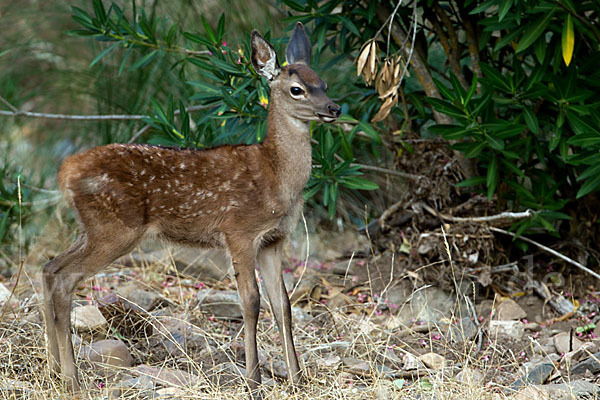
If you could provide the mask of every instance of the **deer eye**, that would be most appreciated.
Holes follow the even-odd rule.
[[[297,86],[294,86],[290,88],[290,92],[292,96],[297,97],[295,96],[299,96],[304,93],[304,90],[301,88]]]

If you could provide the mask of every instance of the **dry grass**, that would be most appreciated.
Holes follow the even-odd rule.
[[[426,341],[400,335],[398,330],[385,329],[381,317],[375,316],[369,304],[357,303],[345,308],[328,309],[321,305],[310,320],[295,323],[295,336],[306,381],[304,386],[296,392],[281,377],[267,378],[264,387],[265,399],[405,399],[424,398],[447,399],[503,399],[499,386],[456,382],[453,376],[466,365],[478,369],[485,374],[495,371],[499,366],[483,365],[470,344],[456,346],[430,334]],[[139,337],[121,337],[128,343],[136,362],[184,370],[198,377],[193,386],[172,388],[173,396],[160,398],[221,399],[247,399],[242,379],[237,375],[221,371],[224,366],[243,365],[241,323],[214,320],[199,310],[194,295],[196,291],[188,278],[173,273],[174,267],[166,260],[162,263],[135,266],[124,271],[114,266],[99,277],[91,278],[78,292],[79,301],[87,297],[99,298],[98,287],[116,286],[132,278],[146,289],[155,290],[169,302],[163,312],[144,314],[143,323],[155,326],[153,337],[135,333]],[[39,308],[39,275],[28,273],[17,291],[22,306],[14,313],[7,313],[0,325],[0,398],[13,399],[71,398],[47,370],[43,323]],[[193,323],[195,332],[211,344],[213,365],[208,361],[200,348],[181,348],[177,354],[169,354],[155,346],[157,342],[172,342],[174,347],[182,345],[173,336],[158,328],[164,321],[164,313]],[[277,331],[269,311],[264,310],[259,323],[259,348],[269,361],[263,363],[263,378],[283,369],[271,366],[283,364]],[[424,369],[418,372],[418,378],[402,377],[401,365],[389,353],[393,355],[416,354],[432,351],[444,355],[449,362],[447,366],[438,370]],[[115,371],[117,376],[102,378],[97,369],[82,364],[80,374],[84,389],[83,399],[109,398],[114,384],[127,371]],[[152,391],[133,389],[124,392],[121,398],[142,398]],[[350,371],[343,360],[349,358],[365,362]],[[166,288],[158,284],[168,275],[176,284]],[[363,313],[348,313],[349,308],[364,309]],[[113,331],[112,337],[120,336]]]

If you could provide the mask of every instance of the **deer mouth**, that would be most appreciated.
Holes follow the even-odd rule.
[[[328,123],[334,122],[337,118],[337,116],[334,116],[326,114],[316,113],[317,117],[323,122]]]

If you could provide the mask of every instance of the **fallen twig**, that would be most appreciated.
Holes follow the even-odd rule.
[[[600,280],[600,274],[597,273],[586,267],[580,263],[550,248],[523,236],[518,236],[519,239],[534,245],[539,248],[555,256],[560,258],[582,270]],[[505,234],[513,237],[517,237],[514,233],[499,228],[493,227],[489,227],[492,231]]]
[[[532,217],[535,213],[534,211],[529,209],[523,212],[503,212],[499,214],[489,216],[477,217],[459,217],[443,214],[424,203],[422,203],[423,208],[431,214],[445,220],[453,222],[461,222],[484,223],[494,223],[512,221],[520,219],[524,219]]]

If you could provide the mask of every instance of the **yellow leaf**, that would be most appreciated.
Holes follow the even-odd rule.
[[[574,29],[572,21],[570,14],[567,14],[566,22],[563,28],[562,35],[562,52],[563,60],[568,67],[572,58],[574,47]]]

